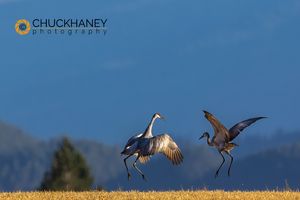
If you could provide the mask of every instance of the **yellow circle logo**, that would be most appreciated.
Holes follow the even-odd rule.
[[[30,25],[29,21],[28,21],[25,19],[21,19],[17,21],[15,25],[15,29],[18,34],[23,35],[28,34],[31,28]]]

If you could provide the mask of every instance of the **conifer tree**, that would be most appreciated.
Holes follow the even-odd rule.
[[[70,190],[75,191],[80,191],[92,189],[91,188],[93,180],[90,174],[90,170],[86,164],[84,157],[77,151],[67,138],[64,138],[61,145],[57,151],[55,152],[50,171],[45,173],[40,189],[42,190],[61,191],[66,191]]]

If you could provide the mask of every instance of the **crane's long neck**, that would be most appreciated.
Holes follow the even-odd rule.
[[[152,128],[155,121],[157,117],[155,116],[154,115],[150,122],[143,135],[141,136],[146,138],[153,137],[152,132]]]
[[[207,138],[207,143],[209,146],[213,146],[213,144],[210,138],[210,135],[208,133]]]

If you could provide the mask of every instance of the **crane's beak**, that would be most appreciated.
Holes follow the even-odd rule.
[[[164,120],[166,119],[162,116],[160,116],[160,119]]]
[[[204,135],[203,135],[199,138],[200,141],[203,137],[204,139]]]

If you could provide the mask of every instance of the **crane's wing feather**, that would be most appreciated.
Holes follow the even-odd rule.
[[[155,154],[156,153],[162,153],[175,165],[179,165],[182,161],[183,163],[183,156],[178,146],[168,134],[160,134],[162,135],[158,135],[152,138],[150,138],[149,143],[148,150],[151,155]]]
[[[125,148],[130,146],[134,144],[135,143],[137,139],[141,137],[143,133],[141,133],[136,135],[135,135],[130,138],[129,139],[126,144],[125,147]]]
[[[258,120],[265,118],[267,117],[257,117],[255,118],[251,118],[243,121],[236,124],[231,128],[230,127],[229,133],[230,137],[230,141],[232,140],[240,134],[240,132],[241,132],[247,127],[254,123]]]
[[[126,154],[130,152],[134,151],[134,150],[137,146],[137,140],[142,136],[142,132],[141,134],[136,134],[138,135],[133,136],[130,138],[129,139],[126,144],[122,152],[120,153],[122,154]]]
[[[219,120],[210,113],[206,111],[202,111],[205,113],[205,117],[211,124],[214,130],[214,141],[218,143],[222,143],[223,142],[228,141],[229,138],[228,131],[222,123],[218,121]]]

